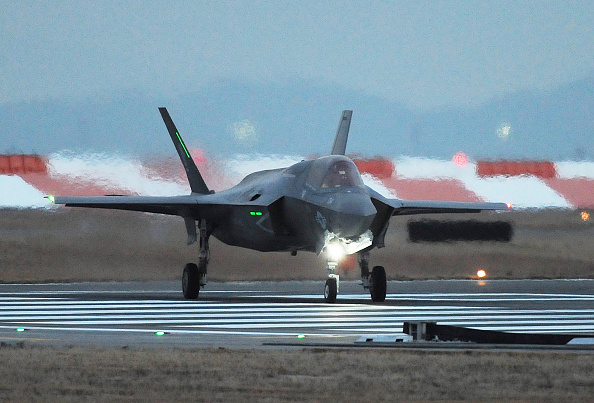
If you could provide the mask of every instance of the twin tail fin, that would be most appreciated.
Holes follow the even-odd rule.
[[[211,193],[206,184],[180,135],[167,110],[165,107],[160,107],[159,110],[169,133],[179,156],[186,172],[192,193],[203,194],[207,194]]]

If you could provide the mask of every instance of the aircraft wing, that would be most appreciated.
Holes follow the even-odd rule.
[[[511,204],[503,203],[481,202],[467,202],[445,201],[421,200],[403,200],[395,198],[387,198],[368,187],[368,191],[375,203],[380,205],[386,211],[392,211],[388,216],[423,214],[446,213],[474,213],[486,210],[506,210],[511,209]]]
[[[414,200],[409,200],[387,199],[390,205],[395,208],[393,215],[433,214],[434,213],[467,213],[478,212],[486,210],[507,210],[512,207],[505,203],[473,202],[436,201]]]
[[[167,196],[163,197],[149,196],[97,196],[93,197],[81,196],[48,196],[49,200],[56,204],[62,204],[69,207],[79,207],[96,208],[125,210],[185,216],[190,215],[189,212],[199,204],[198,198],[189,195],[184,196]]]
[[[60,204],[70,207],[78,207],[125,210],[173,215],[184,217],[192,217],[196,219],[204,218],[215,219],[226,214],[233,208],[241,206],[266,207],[273,202],[265,198],[260,202],[239,203],[228,201],[223,198],[212,195],[201,195],[191,194],[176,196],[48,196],[49,200],[56,204]]]
[[[105,196],[88,197],[84,196],[48,196],[49,200],[56,204],[62,204],[68,207],[78,207],[125,210],[179,216],[184,218],[188,235],[188,244],[196,243],[197,237],[195,220],[206,219],[213,223],[219,222],[226,219],[236,207],[263,208],[271,204],[266,202],[260,203],[236,203],[203,195],[192,194],[183,196]]]

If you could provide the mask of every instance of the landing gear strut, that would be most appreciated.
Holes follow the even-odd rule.
[[[358,260],[361,271],[362,284],[365,289],[369,289],[370,291],[372,301],[377,302],[385,302],[387,285],[385,270],[383,266],[375,266],[371,272],[369,272],[369,252],[358,252]]]
[[[191,263],[186,264],[183,271],[182,282],[182,288],[183,294],[186,299],[196,299],[199,294],[200,288],[206,284],[206,280],[207,268],[210,258],[209,244],[208,242],[210,234],[207,227],[206,220],[202,219],[199,224],[200,248],[198,265]]]

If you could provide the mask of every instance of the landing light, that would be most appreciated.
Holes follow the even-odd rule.
[[[340,241],[331,241],[326,247],[326,251],[329,259],[336,262],[340,261],[340,260],[346,256],[346,250],[344,246]]]
[[[581,217],[583,221],[588,221],[590,217],[590,214],[584,211],[582,212],[581,213]]]
[[[486,271],[484,270],[478,270],[477,273],[477,277],[480,278],[485,278],[486,276]]]

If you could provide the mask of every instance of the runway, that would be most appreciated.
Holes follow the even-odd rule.
[[[322,301],[322,282],[258,282],[210,283],[201,291],[198,301],[183,300],[178,282],[89,283],[29,285],[0,284],[0,341],[7,343],[25,342],[29,344],[52,345],[136,347],[205,347],[250,348],[273,344],[309,345],[313,343],[352,346],[357,339],[372,335],[390,335],[402,332],[403,321],[435,321],[439,324],[469,327],[479,329],[531,333],[594,334],[594,280],[534,280],[498,281],[451,280],[447,281],[431,281],[389,282],[386,303],[373,303],[358,282],[341,281],[338,303],[328,305]]]

